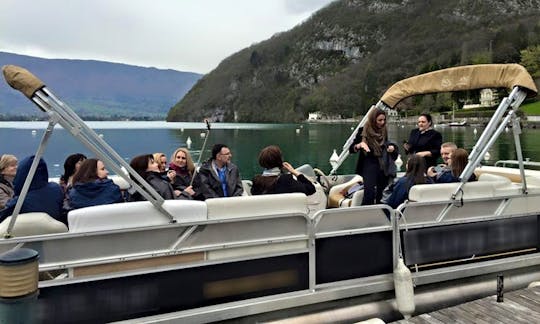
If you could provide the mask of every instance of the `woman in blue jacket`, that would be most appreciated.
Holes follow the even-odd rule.
[[[65,217],[62,213],[62,204],[64,196],[63,192],[59,184],[48,181],[48,173],[47,166],[44,160],[40,159],[28,191],[21,209],[19,213],[39,212],[43,212],[54,218],[67,224]],[[35,156],[25,157],[19,164],[16,175],[13,181],[14,192],[15,196],[7,202],[5,208],[0,211],[0,222],[12,214],[22,190],[25,181],[29,173],[31,165]]]
[[[395,183],[389,186],[385,191],[385,195],[389,194],[388,198],[384,198],[382,202],[393,208],[397,208],[403,202],[408,199],[409,192],[412,186],[419,184],[434,183],[430,178],[426,176],[426,167],[424,158],[419,155],[411,155],[407,161],[406,174]]]
[[[75,209],[92,206],[124,202],[120,189],[112,180],[107,178],[108,173],[103,162],[97,159],[88,159],[83,161],[79,169],[73,176],[73,187],[69,190],[68,195],[69,200],[67,204],[70,209]]]

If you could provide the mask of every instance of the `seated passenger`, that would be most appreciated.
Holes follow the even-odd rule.
[[[165,199],[171,200],[174,199],[185,199],[186,197],[182,195],[179,190],[174,190],[171,183],[176,178],[176,172],[173,170],[169,170],[166,176],[160,175],[158,163],[154,159],[153,154],[148,154],[144,155],[140,155],[133,158],[130,163],[130,166],[144,179]],[[130,201],[140,201],[145,199],[138,191],[130,196]]]
[[[433,183],[433,181],[428,177],[426,175],[425,159],[421,156],[416,154],[410,156],[407,162],[406,169],[406,174],[395,182],[387,187],[383,195],[384,196],[381,202],[386,204],[393,208],[396,208],[407,199],[411,187],[417,184]]]
[[[176,176],[172,184],[175,190],[180,190],[182,194],[189,198],[193,197],[196,194],[192,187],[192,179],[195,168],[193,161],[188,149],[184,148],[178,148],[173,154],[169,165],[169,169],[176,171]]]
[[[49,179],[47,166],[44,160],[40,159],[23,204],[20,213],[39,212],[43,212],[67,225],[67,221],[61,210],[64,195],[60,186],[58,183],[48,182]],[[29,173],[31,165],[35,156],[25,157],[19,164],[17,172],[13,182],[14,188],[14,197],[8,201],[4,209],[0,211],[0,222],[12,214],[20,195],[25,181]]]
[[[451,154],[448,160],[448,167],[446,168],[436,169],[436,167],[430,167],[428,170],[428,176],[432,177],[436,183],[443,183],[460,182],[461,180],[459,177],[465,168],[468,162],[468,154],[466,150],[461,148],[458,148]],[[467,181],[475,181],[476,177],[473,173]]]
[[[312,182],[303,175],[293,168],[291,164],[283,161],[282,153],[279,147],[274,145],[264,148],[259,155],[259,163],[264,169],[262,174],[258,175],[253,178],[253,185],[251,189],[252,195],[268,194],[291,193],[299,192],[307,195],[311,195],[315,193],[316,189]],[[290,173],[282,173],[284,169]]]
[[[221,144],[215,144],[212,149],[212,157],[201,165],[199,172],[195,175],[194,188],[197,193],[197,198],[203,200],[211,198],[239,196],[243,195],[243,187],[238,168],[235,164],[231,163],[232,153],[228,146]]]
[[[82,162],[88,158],[85,155],[80,153],[74,153],[76,154],[69,155],[66,159],[64,163],[64,174],[60,178],[60,185],[65,193],[67,194],[73,183],[72,180],[73,176],[79,168]]]
[[[108,172],[103,162],[97,159],[92,158],[84,161],[77,172],[73,175],[73,185],[68,194],[67,210],[93,206],[124,202],[119,186],[115,184],[112,180],[107,178]]]
[[[158,163],[159,171],[160,173],[165,174],[165,173],[167,170],[167,158],[165,154],[163,153],[154,153],[153,156],[154,160]]]
[[[17,172],[17,166],[18,162],[16,157],[13,155],[5,154],[0,157],[0,209],[4,208],[8,200],[10,200],[14,195],[13,181]]]

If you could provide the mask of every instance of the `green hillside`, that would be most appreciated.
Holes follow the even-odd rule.
[[[261,122],[287,122],[304,120],[309,112],[319,111],[344,117],[352,117],[364,113],[393,82],[412,75],[451,66],[481,63],[522,62],[522,50],[539,48],[528,52],[527,66],[532,74],[537,72],[540,53],[540,37],[540,0],[521,1],[517,0],[501,1],[490,0],[470,1],[445,0],[409,1],[339,0],[332,3],[316,13],[308,20],[287,32],[277,34],[267,40],[240,51],[223,60],[217,68],[199,80],[186,96],[169,111],[167,121],[199,121],[207,117],[217,121]],[[404,108],[415,105],[416,109],[441,111],[450,108],[454,102],[462,105],[467,97],[475,97],[474,93],[428,96],[405,101]]]

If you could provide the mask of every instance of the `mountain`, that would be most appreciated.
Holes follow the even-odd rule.
[[[167,121],[198,121],[206,117],[222,121],[257,122],[281,122],[305,120],[309,112],[320,111],[332,115],[351,117],[364,113],[392,83],[409,76],[442,68],[467,64],[521,62],[521,49],[535,48],[533,59],[538,61],[540,52],[540,0],[476,0],[339,0],[331,3],[314,14],[307,20],[289,31],[277,34],[267,40],[244,49],[223,60],[216,69],[205,75],[169,112]],[[450,95],[445,94],[406,101],[404,106],[424,110],[442,110],[450,108],[453,102],[462,105],[466,98],[463,94]]]
[[[182,98],[201,76],[200,74],[134,66],[123,64],[89,60],[48,59],[19,55],[10,53],[0,52],[0,66],[11,64],[24,67],[44,82],[48,88],[80,115],[90,119],[158,118],[163,119],[171,107]],[[40,114],[38,109],[26,98],[18,92],[10,88],[6,82],[0,82],[0,118],[6,119],[15,117],[26,118]]]

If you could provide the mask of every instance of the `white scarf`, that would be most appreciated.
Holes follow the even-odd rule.
[[[263,176],[276,176],[280,175],[281,171],[281,169],[277,167],[275,167],[271,169],[264,169],[262,175]]]

